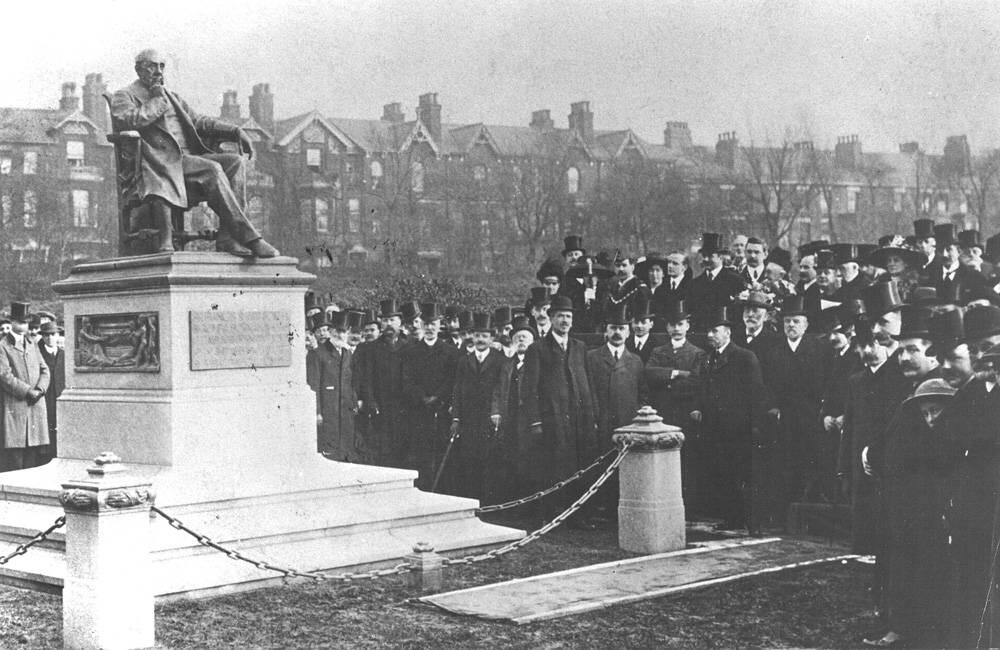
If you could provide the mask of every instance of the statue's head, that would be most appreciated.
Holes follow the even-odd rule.
[[[164,85],[164,80],[165,58],[158,52],[154,49],[145,49],[135,56],[135,70],[142,84],[148,88],[154,85]]]

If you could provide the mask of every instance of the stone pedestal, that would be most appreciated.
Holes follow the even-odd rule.
[[[173,252],[78,264],[68,278],[53,285],[64,301],[67,332],[66,388],[58,401],[59,457],[43,467],[0,474],[0,552],[54,520],[61,482],[84,473],[95,455],[114,449],[132,476],[156,485],[158,506],[194,529],[251,556],[305,570],[369,566],[397,561],[423,540],[442,550],[486,547],[518,538],[523,532],[480,522],[475,515],[476,501],[421,492],[414,488],[415,471],[332,462],[316,453],[315,396],[305,382],[304,293],[315,277],[297,270],[295,258],[245,259],[222,253]],[[276,576],[206,549],[159,518],[153,518],[152,531],[154,593],[161,597],[198,594],[258,585]],[[57,536],[54,548],[27,554],[0,569],[0,580],[58,590],[65,572]]]
[[[88,469],[89,478],[64,483],[60,499],[66,512],[66,570],[63,592],[63,647],[71,650],[121,650],[154,647],[154,603],[150,535],[150,508],[154,499],[151,485],[128,476],[116,457],[105,455],[96,459],[96,465]]]
[[[680,449],[685,439],[680,428],[665,424],[652,407],[644,406],[630,425],[616,429],[613,438],[618,445],[628,440],[632,446],[619,468],[620,497],[618,511],[620,548],[630,552],[650,554],[682,549],[686,547],[685,515],[681,486]]]

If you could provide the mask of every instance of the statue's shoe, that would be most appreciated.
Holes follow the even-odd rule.
[[[224,252],[243,257],[249,257],[254,255],[251,249],[246,247],[231,239],[216,240],[216,250],[220,252]]]
[[[267,242],[263,238],[259,238],[247,243],[247,247],[253,256],[260,258],[271,258],[279,256],[280,252],[273,246]]]

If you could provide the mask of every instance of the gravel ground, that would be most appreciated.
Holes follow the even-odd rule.
[[[757,577],[575,616],[524,625],[483,621],[444,613],[435,608],[410,602],[415,595],[400,576],[353,584],[297,584],[202,600],[157,605],[157,640],[160,648],[544,648],[858,648],[861,636],[876,625],[865,589],[871,567],[852,563],[818,566]],[[449,590],[630,557],[617,548],[616,531],[611,527],[595,531],[557,529],[544,538],[504,558],[449,571],[445,590]],[[0,648],[61,648],[60,597],[0,586]],[[841,546],[831,546],[831,555],[845,552]],[[697,542],[697,532],[688,537]]]

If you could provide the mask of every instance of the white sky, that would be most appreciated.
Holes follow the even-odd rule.
[[[246,100],[255,82],[270,82],[279,119],[315,108],[333,117],[378,118],[384,103],[401,100],[410,118],[419,93],[438,91],[445,122],[527,124],[533,109],[550,108],[558,126],[565,126],[570,102],[590,99],[597,129],[632,128],[643,137],[660,143],[665,121],[688,121],[698,144],[713,145],[719,132],[735,130],[742,142],[778,139],[788,126],[828,148],[839,135],[858,134],[866,151],[895,151],[899,142],[917,140],[929,150],[940,151],[947,135],[966,133],[974,150],[1000,146],[1000,1],[885,0],[865,3],[834,0],[745,2],[710,0],[469,0],[465,1],[175,0],[157,3],[128,0],[7,0],[0,12],[5,61],[0,68],[0,106],[56,106],[62,81],[82,82],[86,72],[102,72],[112,90],[133,80],[132,59],[137,50],[153,45],[168,55],[167,83],[201,111],[217,113],[223,90],[236,89],[246,115]]]

